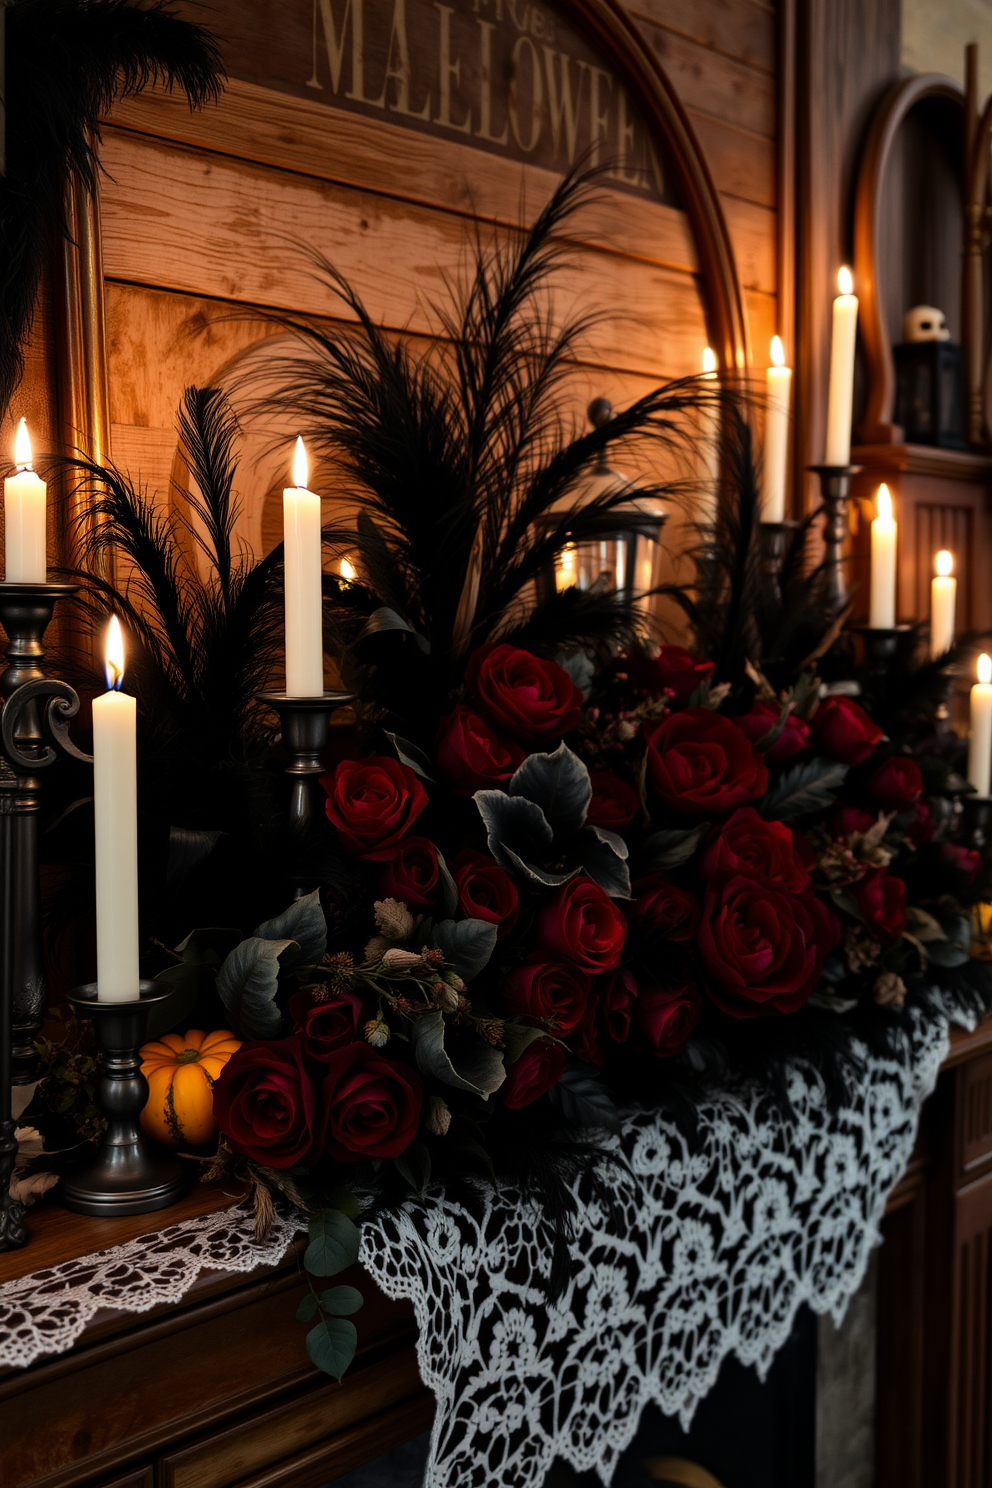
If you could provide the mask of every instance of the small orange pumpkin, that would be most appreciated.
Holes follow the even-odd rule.
[[[176,1146],[203,1146],[213,1138],[218,1130],[212,1107],[212,1086],[224,1066],[241,1045],[229,1030],[209,1032],[191,1030],[185,1034],[167,1033],[159,1040],[149,1042],[141,1048],[142,1072],[148,1081],[150,1094],[140,1119],[143,1129],[157,1141]]]

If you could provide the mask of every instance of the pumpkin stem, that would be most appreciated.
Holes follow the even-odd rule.
[[[192,1063],[198,1061],[200,1056],[200,1051],[195,1049],[187,1048],[182,1051],[177,1053],[175,1057],[177,1063],[184,1064]]]

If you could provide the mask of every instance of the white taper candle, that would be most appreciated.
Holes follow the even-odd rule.
[[[18,473],[4,480],[5,552],[5,583],[46,583],[47,576],[47,486],[32,469],[32,452],[26,421],[21,418],[14,440],[14,458]]]
[[[953,575],[954,562],[952,552],[940,549],[935,558],[936,574],[931,583],[930,655],[935,658],[950,650],[954,643],[957,580]]]
[[[858,299],[853,293],[853,279],[849,268],[843,266],[838,274],[839,295],[833,301],[830,369],[825,464],[832,466],[847,466],[850,461],[850,450],[858,307]]]
[[[92,702],[93,740],[98,1000],[114,1003],[139,998],[139,961],[136,765],[136,699],[119,691],[124,669],[123,639],[116,615],[110,622],[107,641],[106,662],[109,691]]]
[[[896,624],[896,582],[897,524],[893,516],[892,499],[885,483],[879,486],[877,497],[877,514],[871,525],[871,577],[869,627],[875,629],[893,629]]]
[[[970,732],[968,766],[968,780],[979,796],[987,797],[990,793],[990,776],[992,772],[992,657],[984,653],[979,657],[977,667],[978,681],[972,687],[970,697]]]
[[[322,558],[320,498],[306,488],[308,475],[307,457],[302,438],[297,439],[293,463],[293,486],[283,491],[284,517],[285,655],[286,691],[292,697],[318,697],[324,692],[322,624]]]
[[[792,371],[785,363],[784,349],[780,337],[774,336],[771,343],[771,363],[766,372],[766,402],[761,517],[764,522],[780,523],[785,520],[787,477],[787,462]]]

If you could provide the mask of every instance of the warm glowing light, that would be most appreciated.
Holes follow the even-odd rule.
[[[112,690],[120,690],[124,671],[124,647],[122,631],[118,618],[114,614],[111,618],[107,633],[105,656],[105,668],[108,688]]]
[[[702,358],[702,370],[704,374],[714,374],[717,369],[717,362],[716,355],[712,348],[708,346],[703,349]]]
[[[954,563],[953,554],[948,550],[941,550],[936,553],[935,566],[937,575],[941,577],[948,577],[953,573]]]
[[[777,335],[772,337],[770,349],[771,363],[777,367],[785,367],[785,356],[784,347],[781,338]]]
[[[295,487],[303,489],[307,489],[309,471],[307,454],[302,437],[298,437],[294,451],[292,470],[292,480]]]
[[[877,495],[877,516],[884,522],[891,522],[893,518],[893,508],[891,495],[886,484],[882,483],[879,488]]]
[[[992,656],[986,653],[982,653],[978,658],[977,669],[978,682],[988,685],[992,680]]]
[[[356,577],[356,570],[349,558],[344,557],[340,560],[339,569],[340,577],[346,582],[352,582]]]
[[[842,266],[838,273],[838,288],[841,295],[851,295],[853,292],[853,276],[849,266]]]
[[[14,442],[14,460],[18,468],[23,470],[32,468],[32,447],[25,419],[21,417],[16,432]]]
[[[573,545],[569,544],[557,555],[556,568],[556,587],[559,592],[574,586],[576,581],[576,551]]]

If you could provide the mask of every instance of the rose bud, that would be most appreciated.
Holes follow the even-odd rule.
[[[504,1105],[512,1110],[531,1104],[545,1094],[557,1083],[564,1071],[566,1060],[566,1052],[563,1046],[545,1038],[530,1043],[517,1060],[506,1067],[506,1078],[499,1093]]]
[[[808,724],[796,716],[794,712],[789,712],[779,735],[769,747],[763,751],[765,762],[775,768],[783,767],[803,752],[809,741],[810,730]],[[748,714],[736,716],[732,720],[755,746],[778,724],[781,716],[781,708],[758,700]]]
[[[315,1129],[316,1103],[314,1087],[300,1038],[292,1036],[280,1040],[244,1043],[224,1066],[213,1087],[213,1111],[231,1149],[265,1166],[282,1169],[316,1160],[320,1150],[319,1134]]]
[[[667,988],[656,986],[642,987],[636,1006],[636,1028],[639,1042],[657,1057],[673,1056],[684,1046],[699,1020],[702,1010],[702,1000],[695,983],[687,982],[675,987]]]
[[[568,733],[578,721],[584,705],[582,696],[566,670],[555,662],[541,659],[528,652],[504,643],[479,647],[470,658],[466,670],[466,681],[476,708],[497,733],[527,745]]]
[[[736,724],[707,708],[693,708],[671,716],[649,733],[647,747],[647,776],[650,788],[673,813],[698,815],[725,815],[763,795],[768,785],[768,768]]]
[[[913,809],[923,793],[923,777],[917,764],[911,759],[901,756],[892,756],[873,769],[866,784],[866,792],[881,811],[899,813]]]
[[[834,837],[845,841],[853,834],[863,835],[876,825],[878,817],[855,806],[840,803],[832,809],[829,820],[831,833]]]
[[[828,696],[819,703],[810,723],[811,739],[814,746],[831,758],[851,766],[859,765],[870,756],[883,737],[883,731],[853,699],[842,696]]]
[[[518,744],[499,739],[486,722],[468,707],[460,704],[440,722],[435,754],[438,771],[450,788],[459,794],[472,795],[476,790],[501,786],[511,777],[526,756]]]
[[[320,778],[327,794],[326,814],[337,830],[345,847],[359,857],[381,859],[388,857],[429,802],[426,793],[414,771],[397,760],[387,757],[371,757],[360,760],[346,760],[339,763],[333,773]]]
[[[904,931],[906,922],[905,909],[905,884],[902,880],[880,868],[870,871],[854,886],[853,891],[859,909],[868,926],[884,940],[897,939]]]
[[[358,1026],[363,1013],[362,998],[350,992],[333,995],[323,1001],[315,1002],[307,990],[303,989],[289,998],[288,1009],[307,1053],[315,1060],[326,1061],[335,1049],[352,1042],[358,1037]]]
[[[322,1101],[325,1118],[323,1147],[329,1157],[340,1162],[393,1158],[404,1152],[417,1133],[423,1096],[423,1085],[419,1075],[410,1067],[384,1058],[366,1044],[356,1043],[334,1053],[328,1063],[322,1090]]]
[[[399,901],[416,910],[424,910],[432,907],[436,899],[440,876],[437,850],[429,839],[411,835],[403,841],[386,862],[380,881],[380,891],[384,897]]]
[[[501,1003],[506,1014],[551,1023],[556,1033],[566,1035],[574,1029],[583,1017],[591,996],[592,984],[588,975],[577,966],[551,958],[539,952],[533,952],[526,957],[524,962],[509,972],[501,987]]]
[[[451,861],[450,868],[458,893],[460,908],[465,917],[485,920],[498,926],[497,938],[502,938],[513,930],[519,915],[519,893],[511,877],[488,854],[466,848]]]
[[[800,892],[808,886],[810,876],[803,861],[800,847],[791,828],[780,822],[766,822],[753,807],[745,807],[734,813],[706,846],[702,859],[703,873],[710,877],[719,873],[745,873],[768,879],[791,892]]]
[[[611,970],[619,961],[626,937],[626,922],[620,909],[603,889],[591,879],[580,877],[565,884],[546,901],[536,917],[535,928],[539,945],[591,973]]]
[[[707,987],[712,1001],[725,1012],[740,1018],[794,1013],[804,1004],[820,975],[825,954],[835,944],[835,927],[824,905],[810,889],[796,895],[769,881],[738,874],[720,875],[708,885],[699,935],[699,949],[707,975]]]
[[[633,899],[627,910],[632,928],[647,939],[684,942],[692,939],[698,926],[701,908],[694,896],[686,890],[672,883],[667,875],[659,872],[639,879],[632,886]]]
[[[626,781],[607,770],[589,770],[592,787],[592,796],[586,818],[588,824],[620,833],[631,823],[640,809],[640,798],[636,789]]]

